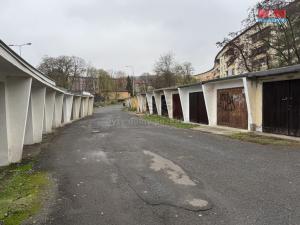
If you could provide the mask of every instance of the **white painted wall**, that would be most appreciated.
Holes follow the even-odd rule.
[[[5,82],[0,82],[0,166],[7,165],[9,164],[9,160],[8,155],[9,152],[8,147],[8,135],[7,131],[8,127],[8,122],[7,118],[8,116],[6,110],[6,103],[7,103],[5,91]]]
[[[63,124],[67,124],[71,122],[71,118],[73,102],[73,96],[71,95],[64,95],[63,104]]]
[[[147,96],[143,95],[141,97],[142,106],[141,109],[144,114],[147,110],[147,102],[146,97]]]
[[[26,126],[25,139],[24,143],[25,145],[29,145],[42,142],[43,127],[44,115],[45,99],[46,91],[46,87],[32,87],[31,90],[30,100],[29,104],[27,120]]]
[[[45,106],[44,111],[44,115],[43,132],[44,134],[51,133],[52,131],[53,119],[54,115],[55,99],[56,92],[52,90],[47,88],[46,91]]]
[[[169,118],[173,119],[173,94],[178,94],[178,90],[164,90],[164,94],[166,99],[167,108],[168,110],[168,114]]]
[[[257,80],[252,80],[252,81],[246,78],[243,78],[243,82],[244,86],[246,100],[247,104],[248,116],[248,130],[253,131],[262,131],[262,83],[257,82]]]
[[[53,128],[57,128],[62,126],[62,120],[63,108],[63,104],[64,94],[57,92],[55,98],[54,114],[53,121],[53,125],[52,123]]]
[[[163,95],[163,91],[154,91],[154,96],[156,104],[156,106],[158,114],[159,115],[161,116],[162,115],[161,104],[161,96]]]
[[[88,114],[89,116],[93,115],[94,103],[94,97],[90,97],[88,101]]]
[[[81,101],[81,97],[79,96],[74,96],[73,99],[72,115],[72,120],[78,120],[80,117]]]
[[[12,53],[8,47],[4,43],[0,43],[0,58],[1,62],[0,71],[0,166],[18,162],[22,159],[23,148],[24,144],[32,144],[42,142],[42,133],[51,133],[53,123],[55,127],[60,126],[62,122],[63,102],[63,98],[64,94],[72,96],[72,94],[56,86],[55,82],[46,77],[39,71]],[[64,119],[68,122],[72,111],[72,101],[66,100]],[[83,95],[93,97],[88,93],[83,93]],[[85,110],[85,116],[88,111],[87,107]]]
[[[206,107],[208,115],[209,125],[212,126],[217,126],[217,90],[222,89],[235,88],[239,87],[243,87],[243,80],[241,79],[236,79],[238,80],[233,80],[221,81],[213,83],[208,83],[201,85],[203,86],[203,90]]]
[[[147,102],[146,97],[145,95],[138,95],[137,98],[138,103],[138,107],[137,111],[140,113],[145,113],[146,111],[146,100]]]
[[[6,109],[8,147],[9,148],[3,151],[8,151],[8,159],[9,163],[15,163],[21,161],[25,135],[25,131],[29,102],[32,78],[7,77],[5,87]]]
[[[189,102],[189,94],[195,92],[201,92],[202,90],[202,85],[198,84],[200,85],[196,85],[188,87],[184,87],[178,88],[178,92],[179,92],[182,109],[184,120],[184,122],[190,122]]]
[[[142,113],[142,102],[141,95],[137,95],[137,105],[138,103],[137,107],[137,111],[138,113]]]
[[[152,97],[153,95],[149,93],[146,93],[146,99],[148,104],[149,110],[149,112],[152,116],[153,112]]]
[[[80,118],[82,118],[86,116],[87,116],[88,110],[88,97],[82,97],[81,99],[80,114]]]

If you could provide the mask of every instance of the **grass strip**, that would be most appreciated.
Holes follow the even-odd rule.
[[[25,220],[37,213],[40,209],[42,205],[42,194],[50,184],[50,180],[47,173],[36,171],[34,169],[34,160],[27,160],[23,162],[18,164],[14,164],[9,166],[0,168],[0,224],[9,225],[19,225]]]
[[[264,145],[271,145],[290,146],[300,146],[300,142],[292,140],[284,139],[279,138],[275,137],[260,135],[253,133],[236,133],[234,134],[228,136],[228,137],[242,141],[250,142],[259,144]]]
[[[170,126],[178,128],[189,129],[199,126],[200,125],[184,123],[183,121],[172,119],[166,117],[155,115],[144,115],[142,118],[145,120],[156,123],[163,125]]]

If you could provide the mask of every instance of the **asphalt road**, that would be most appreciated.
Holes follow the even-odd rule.
[[[242,142],[215,135],[202,133],[198,131],[179,129],[150,124],[129,113],[122,111],[120,105],[96,110],[93,116],[70,125],[62,129],[47,148],[42,151],[39,164],[42,169],[50,172],[57,182],[57,193],[54,203],[49,210],[49,214],[41,224],[70,225],[197,225],[203,224],[232,225],[300,225],[300,150],[286,147],[266,146]]]

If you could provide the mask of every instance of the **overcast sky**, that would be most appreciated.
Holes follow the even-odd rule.
[[[203,72],[211,68],[216,54],[218,50],[215,44],[230,32],[238,30],[241,26],[241,20],[246,17],[248,8],[254,4],[257,0],[210,0],[206,1],[196,0],[25,0],[2,0],[0,10],[1,39],[7,44],[29,42],[33,42],[32,46],[24,47],[22,55],[27,61],[36,66],[44,55],[54,56],[65,55],[75,55],[81,57],[94,66],[109,70],[126,70],[125,65],[134,65],[136,75],[146,72],[152,72],[155,61],[164,53],[173,52],[179,62],[191,61],[197,73]]]

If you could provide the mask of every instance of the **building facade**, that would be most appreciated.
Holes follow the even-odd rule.
[[[216,56],[214,62],[214,67],[209,71],[196,75],[195,78],[199,81],[204,81],[238,75],[251,72],[264,71],[270,69],[299,63],[298,56],[300,53],[300,33],[296,31],[297,25],[300,25],[300,18],[299,15],[297,20],[295,18],[293,32],[295,36],[294,38],[290,38],[291,42],[296,41],[295,46],[291,46],[287,41],[283,41],[282,46],[280,46],[280,42],[274,40],[274,44],[272,39],[276,39],[280,32],[277,24],[267,23],[257,23],[251,26],[239,34],[224,46]],[[287,13],[297,18],[300,8],[300,1],[295,1],[287,7]],[[282,61],[283,58],[290,62],[285,65]],[[287,58],[291,57],[291,59]]]

